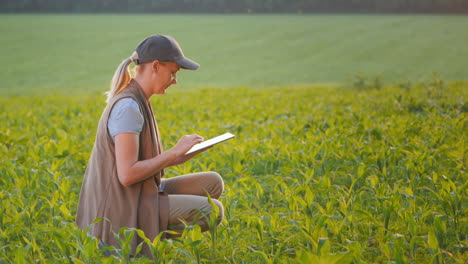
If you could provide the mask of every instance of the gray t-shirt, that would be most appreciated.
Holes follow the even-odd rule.
[[[141,112],[137,103],[134,99],[130,98],[123,98],[116,103],[113,108],[109,117],[107,126],[109,134],[114,141],[117,134],[128,132],[134,133],[139,135],[143,128],[144,120]]]

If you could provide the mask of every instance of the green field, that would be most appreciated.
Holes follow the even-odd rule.
[[[0,15],[0,57],[2,61],[0,68],[0,95],[49,94],[79,94],[100,93],[107,85],[118,64],[130,55],[138,43],[147,36],[156,33],[173,35],[178,39],[186,55],[203,65],[198,72],[183,72],[179,86],[184,89],[230,87],[275,87],[316,83],[339,83],[346,82],[359,72],[372,76],[381,75],[384,82],[391,83],[402,80],[421,81],[429,79],[433,72],[438,72],[444,80],[467,80],[468,52],[467,16],[441,16],[403,15],[399,16],[351,15],[178,15]]]
[[[197,263],[198,256],[203,263],[387,263],[465,263],[467,258],[467,216],[466,137],[467,85],[444,85],[433,83],[404,89],[398,87],[367,91],[313,88],[206,90],[188,93],[176,93],[152,100],[166,148],[175,144],[181,135],[195,131],[208,138],[228,130],[237,135],[236,139],[215,148],[186,164],[166,170],[168,176],[206,170],[217,170],[225,179],[226,191],[222,198],[226,211],[226,218],[215,233],[201,236],[193,228],[183,240],[171,240],[160,243],[158,251],[165,256],[160,260],[177,263]],[[3,161],[0,167],[0,246],[0,263],[28,263],[47,260],[66,263],[99,263],[99,253],[94,242],[78,229],[73,223],[82,177],[93,142],[98,119],[104,105],[102,99],[94,96],[50,96],[37,98],[27,97],[0,99],[0,121],[6,129],[1,131],[0,152]],[[115,263],[125,260],[124,256],[118,259],[106,259]],[[216,250],[212,251],[213,237],[216,237]],[[135,263],[147,263],[143,258]]]
[[[219,227],[201,235],[197,226],[187,226],[183,238],[156,242],[152,247],[159,256],[157,263],[466,263],[468,259],[468,228],[466,156],[468,89],[466,74],[468,49],[468,17],[456,16],[267,15],[263,16],[151,15],[0,15],[1,45],[0,125],[0,263],[154,263],[146,258],[129,259],[125,241],[116,257],[104,258],[95,241],[75,226],[74,221],[81,183],[93,144],[98,120],[105,106],[104,92],[118,63],[130,53],[139,40],[154,32],[170,33],[178,39],[187,55],[203,65],[198,72],[180,72],[178,85],[170,88],[167,95],[153,97],[152,102],[165,149],[172,147],[182,135],[196,133],[208,138],[227,132],[235,133],[235,139],[219,145],[183,165],[165,170],[168,177],[199,171],[215,170],[224,177],[226,189],[221,199],[225,207],[225,219]]]

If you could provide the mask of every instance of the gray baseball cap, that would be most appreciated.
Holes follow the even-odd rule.
[[[175,39],[169,36],[161,35],[157,34],[146,38],[137,46],[135,50],[138,55],[138,59],[134,61],[138,65],[144,63],[151,62],[156,60],[163,61],[171,61],[179,64],[181,68],[186,69],[195,70],[199,68],[199,64],[185,57],[180,46]]]

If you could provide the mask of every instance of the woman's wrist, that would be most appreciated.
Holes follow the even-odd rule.
[[[181,155],[178,151],[173,148],[170,149],[166,151],[166,152],[168,156],[168,160],[171,161],[168,163],[171,163],[180,157]]]

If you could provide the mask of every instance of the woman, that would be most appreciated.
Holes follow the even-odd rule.
[[[108,93],[107,104],[99,123],[95,142],[85,175],[80,195],[76,223],[82,229],[89,228],[88,233],[92,236],[99,238],[104,244],[120,248],[114,235],[121,227],[136,228],[143,230],[148,238],[152,240],[161,232],[167,229],[178,230],[183,229],[183,221],[199,224],[204,232],[209,228],[205,216],[213,210],[206,196],[210,196],[215,205],[219,207],[219,223],[223,216],[223,206],[218,200],[224,189],[222,178],[216,172],[205,172],[180,176],[163,180],[164,168],[184,163],[204,150],[185,155],[194,145],[203,141],[202,137],[194,134],[183,136],[173,148],[163,152],[158,129],[149,100],[153,94],[164,94],[168,87],[177,83],[176,75],[180,68],[194,70],[200,66],[185,57],[178,43],[171,36],[153,35],[142,41],[136,48],[132,56],[121,63],[112,79],[111,88]],[[131,78],[128,68],[131,62],[136,63],[135,76]],[[141,240],[135,237],[131,243],[133,252]],[[149,247],[144,246],[142,253],[150,257]],[[93,224],[98,217],[104,219]]]

